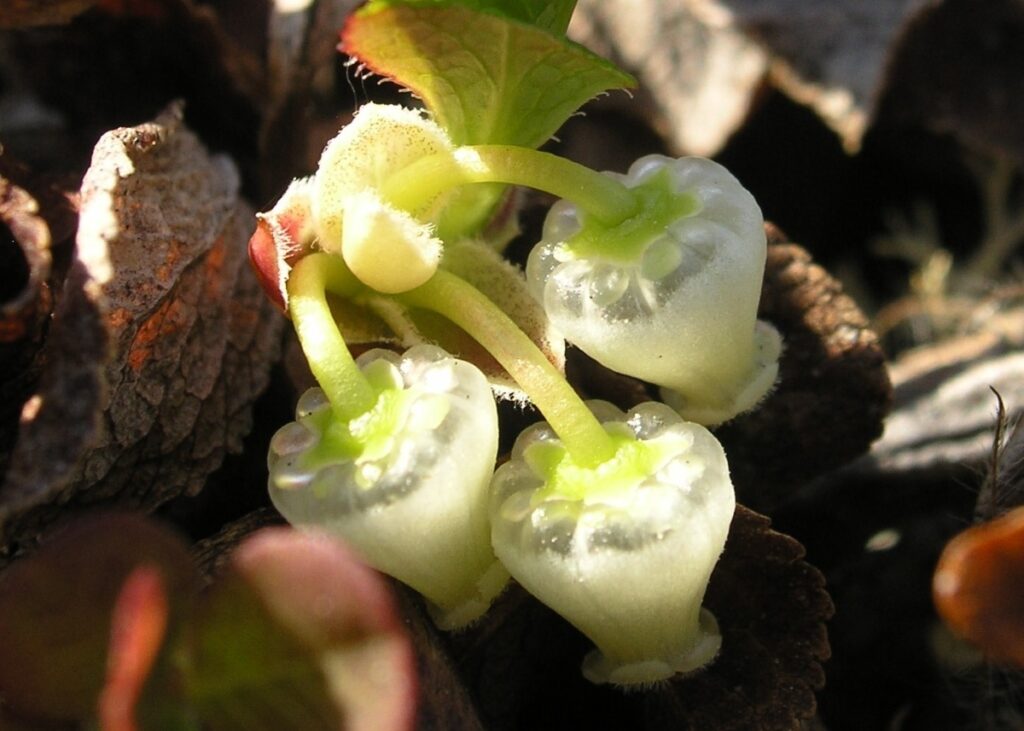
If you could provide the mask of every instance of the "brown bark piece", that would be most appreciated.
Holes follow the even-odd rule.
[[[254,213],[238,200],[238,176],[227,159],[209,156],[182,123],[180,109],[174,107],[153,123],[115,130],[101,137],[82,187],[81,217],[74,260],[48,349],[49,366],[37,396],[27,402],[6,482],[0,488],[0,537],[4,543],[23,538],[53,517],[60,505],[115,501],[124,506],[151,508],[179,494],[196,492],[228,451],[238,451],[251,422],[250,404],[266,385],[270,363],[277,353],[281,322],[244,261]]]
[[[725,448],[739,500],[760,510],[769,510],[810,480],[859,456],[880,435],[891,398],[891,387],[882,351],[863,314],[836,281],[801,248],[793,244],[778,243],[782,236],[774,232],[777,241],[770,246],[759,316],[777,327],[784,341],[778,385],[759,407],[722,426],[716,433]]]

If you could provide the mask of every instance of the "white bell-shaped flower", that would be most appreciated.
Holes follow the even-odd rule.
[[[722,552],[736,503],[723,448],[705,428],[686,421],[662,403],[645,403],[626,413],[605,402],[587,402],[616,444],[615,457],[594,468],[577,466],[549,426],[543,422],[524,430],[514,445],[510,460],[496,471],[492,484],[492,539],[497,556],[521,585],[587,635],[598,648],[584,660],[583,673],[593,681],[626,685],[649,683],[704,666],[715,657],[721,641],[714,618],[701,605],[712,570]]]
[[[272,439],[268,458],[270,495],[276,507],[291,524],[328,530],[352,545],[369,564],[415,588],[433,604],[435,620],[443,628],[461,627],[482,615],[509,578],[491,550],[488,514],[488,486],[497,452],[498,428],[495,404],[487,380],[477,368],[430,345],[418,345],[401,356],[386,350],[371,350],[356,361],[378,396],[373,409],[345,423],[337,419],[321,389],[309,389],[298,402],[295,421],[281,428]]]
[[[664,387],[666,399],[688,419],[705,424],[717,424],[755,406],[775,382],[781,342],[775,329],[756,319],[766,258],[766,240],[761,212],[755,200],[723,166],[702,158],[671,158],[653,154],[636,161],[625,175],[607,173],[635,191],[641,204],[638,214],[614,226],[605,226],[581,213],[577,205],[562,199],[551,208],[545,223],[542,238],[529,257],[526,276],[556,328],[569,340],[605,366]]]

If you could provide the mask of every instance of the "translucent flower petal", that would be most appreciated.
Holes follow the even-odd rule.
[[[521,585],[585,633],[598,647],[584,662],[584,674],[593,681],[622,684],[649,683],[699,667],[713,658],[720,642],[713,617],[700,608],[711,572],[723,549],[736,504],[723,449],[706,428],[685,421],[663,403],[642,404],[626,414],[600,402],[592,410],[602,415],[608,433],[619,435],[619,450],[612,462],[587,471],[549,454],[562,445],[543,424],[523,432],[513,449],[512,458],[495,472],[491,490],[492,539],[497,556]]]
[[[543,237],[531,253],[526,270],[531,290],[544,306],[553,324],[572,342],[607,367],[656,384],[674,392],[673,401],[686,418],[708,424],[719,423],[756,404],[774,383],[776,363],[765,364],[773,345],[755,333],[759,327],[756,319],[766,256],[766,243],[761,212],[753,198],[722,165],[700,158],[674,159],[654,154],[637,160],[625,176],[615,175],[629,187],[669,185],[669,195],[688,196],[694,203],[675,222],[651,232],[641,247],[631,246],[630,255],[614,250],[581,253],[576,237],[586,237],[588,222],[574,204],[562,200],[553,206],[545,223]]]
[[[269,487],[274,504],[291,524],[326,529],[352,545],[370,565],[403,581],[427,597],[434,606],[439,626],[452,627],[468,623],[484,612],[509,576],[495,558],[489,540],[488,487],[497,451],[498,430],[496,410],[487,381],[478,369],[427,344],[411,348],[400,358],[389,351],[370,351],[356,361],[378,391],[377,406],[349,423],[338,422],[319,389],[312,389],[300,399],[295,422],[283,427],[271,441]]]

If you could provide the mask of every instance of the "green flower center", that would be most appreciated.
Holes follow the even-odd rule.
[[[646,181],[629,190],[640,200],[640,207],[637,213],[614,225],[605,225],[592,216],[581,213],[581,229],[566,242],[565,249],[575,258],[600,258],[623,264],[638,264],[649,245],[661,237],[669,226],[678,220],[699,213],[699,203],[694,196],[676,191],[669,170],[662,169]]]
[[[615,449],[613,457],[593,467],[580,466],[572,457],[560,441],[545,441],[534,443],[524,451],[523,458],[534,473],[543,480],[544,486],[535,492],[532,502],[534,506],[551,499],[591,502],[615,502],[627,498],[635,489],[654,475],[674,457],[686,449],[686,440],[683,436],[667,435],[652,440],[642,441],[626,430],[610,429],[606,427]]]
[[[322,435],[320,442],[303,456],[305,464],[313,470],[344,461],[354,461],[358,464],[386,460],[399,440],[410,435],[435,430],[444,420],[451,409],[447,397],[415,387],[404,388],[401,377],[396,368],[385,360],[372,362],[363,373],[377,397],[372,408],[347,422],[335,418],[330,409],[309,416],[311,423]],[[360,485],[366,489],[373,484]]]

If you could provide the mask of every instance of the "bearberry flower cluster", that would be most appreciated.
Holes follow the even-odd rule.
[[[715,620],[701,605],[712,570],[723,549],[735,503],[725,453],[708,428],[756,405],[774,383],[781,340],[773,328],[755,319],[766,252],[761,214],[754,200],[723,167],[699,158],[642,157],[625,175],[602,174],[551,154],[516,145],[454,144],[442,128],[416,110],[370,104],[326,147],[314,178],[296,184],[275,210],[263,215],[257,238],[272,236],[280,265],[270,284],[277,286],[319,387],[301,396],[294,421],[275,434],[269,452],[269,486],[274,503],[291,523],[328,529],[352,544],[370,564],[410,585],[426,598],[440,627],[454,629],[478,619],[511,577],[591,638],[597,647],[584,661],[583,673],[594,682],[647,683],[711,662],[721,644]],[[667,403],[649,402],[624,413],[607,402],[583,402],[554,363],[494,297],[473,283],[472,249],[493,251],[483,242],[446,239],[439,232],[461,190],[483,184],[531,186],[563,198],[553,206],[525,273],[537,313],[568,340],[608,367],[659,385]],[[401,326],[424,319],[466,335],[541,412],[546,420],[521,433],[507,462],[495,471],[499,423],[488,379],[478,366],[431,343],[430,328]],[[355,339],[352,311],[391,326],[403,352],[376,348],[354,359],[345,340]]]

